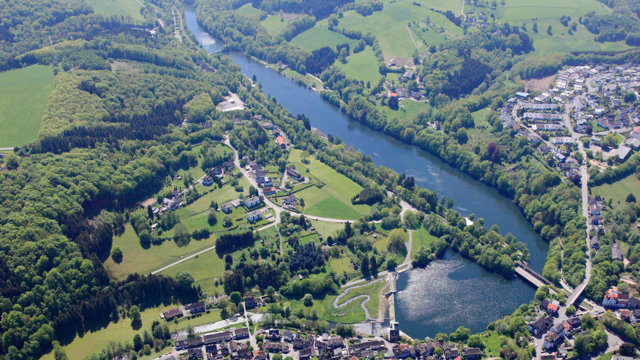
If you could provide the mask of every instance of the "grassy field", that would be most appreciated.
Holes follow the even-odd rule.
[[[53,71],[49,66],[35,65],[29,67],[0,73],[0,147],[7,147],[20,146],[34,141],[41,124],[42,116],[47,104],[48,97],[54,86],[54,78]]]
[[[311,223],[318,233],[322,234],[325,238],[333,235],[338,231],[344,229],[344,224],[335,223],[331,222],[319,221],[311,220]]]
[[[219,258],[215,251],[211,251],[193,258],[170,268],[163,272],[164,275],[174,276],[181,272],[186,271],[190,273],[194,278],[196,285],[200,286],[205,293],[209,296],[213,296],[216,292],[220,294],[224,292],[221,282],[222,282],[224,270],[225,268],[223,259]],[[219,280],[219,284],[216,288],[215,283],[216,278]]]
[[[355,45],[355,40],[350,39],[339,33],[330,31],[327,27],[317,23],[314,27],[300,34],[291,40],[292,44],[301,48],[311,51],[319,49],[326,46],[334,47],[340,44],[347,43],[351,46]]]
[[[422,22],[429,18],[430,22],[443,29],[446,32],[437,36],[454,36],[462,34],[462,30],[449,21],[442,15],[428,9],[433,8],[444,10],[450,10],[460,13],[461,2],[434,0],[421,0],[417,1],[411,0],[385,0],[383,11],[375,12],[371,16],[363,17],[352,10],[344,12],[344,17],[339,20],[339,27],[354,30],[358,30],[364,33],[369,32],[373,33],[379,42],[383,55],[410,58],[416,49],[411,37],[410,31],[407,25],[411,22]],[[427,42],[438,43],[433,39],[429,38],[430,32],[413,31],[413,35],[419,50],[423,52],[426,46],[422,41],[423,36]],[[414,2],[421,5],[417,7]],[[423,28],[427,25],[423,23]]]
[[[350,323],[362,322],[366,317],[360,306],[361,300],[357,300],[341,309],[336,309],[333,307],[334,295],[322,301],[317,307],[319,317],[326,320],[331,321]],[[343,303],[359,295],[370,295],[371,299],[365,305],[372,317],[377,317],[378,312],[379,300],[378,293],[386,283],[382,281],[368,286],[349,291],[346,296],[342,297],[340,302]]]
[[[400,106],[399,110],[393,110],[387,106],[379,105],[378,104],[377,108],[385,113],[387,117],[391,119],[395,118],[399,120],[407,120],[416,118],[419,113],[429,110],[430,105],[426,103],[409,99],[404,99],[400,101]]]
[[[378,61],[375,54],[371,48],[367,47],[365,50],[359,53],[351,55],[347,57],[347,63],[345,64],[338,60],[335,63],[336,66],[346,73],[347,77],[362,81],[366,83],[369,82],[374,88],[381,78],[381,75],[378,70]]]
[[[95,12],[106,15],[129,16],[135,20],[143,21],[144,19],[140,12],[142,7],[138,1],[134,0],[89,0],[89,2],[92,6]]]
[[[362,187],[338,172],[314,158],[310,157],[308,165],[302,163],[302,151],[295,149],[290,152],[289,162],[295,164],[298,169],[305,177],[310,175],[303,170],[308,168],[311,175],[326,184],[320,188],[312,186],[300,191],[295,194],[298,198],[303,198],[305,202],[304,214],[333,218],[348,219],[356,220],[369,212],[369,206],[363,205],[352,205],[350,199],[359,193],[362,189]]]
[[[280,16],[276,15],[268,15],[261,23],[262,25],[272,37],[274,37],[282,33],[283,29],[290,23],[284,19]]]
[[[414,231],[413,237],[412,250],[412,254],[415,255],[420,248],[429,246],[432,243],[438,239],[422,227]]]
[[[625,204],[626,198],[630,193],[634,195],[636,199],[640,199],[640,179],[639,181],[634,173],[612,184],[605,184],[591,188],[592,195],[600,195],[608,203],[609,199],[611,199],[611,205],[614,207]]]
[[[183,257],[197,252],[203,249],[214,245],[214,237],[204,240],[197,241],[193,240],[186,246],[182,247],[178,247],[174,241],[168,240],[157,246],[153,245],[148,249],[142,248],[138,238],[130,224],[126,224],[124,235],[118,237],[114,237],[113,243],[113,247],[119,247],[123,252],[123,261],[119,264],[114,263],[110,257],[104,264],[113,277],[118,280],[123,280],[129,273],[147,273],[178,260]]]
[[[261,10],[254,7],[253,7],[251,3],[249,3],[242,6],[236,10],[237,13],[243,15],[247,16],[258,15],[262,12]]]
[[[76,337],[73,342],[63,347],[69,359],[84,359],[92,354],[100,351],[106,347],[112,342],[131,342],[136,333],[142,335],[145,330],[151,331],[151,325],[154,320],[160,320],[159,314],[172,306],[160,306],[147,309],[141,313],[142,328],[136,331],[131,328],[131,321],[128,319],[122,319],[116,323],[111,323],[105,328],[95,332],[85,333],[83,337]],[[189,325],[194,327],[201,325],[215,322],[220,320],[220,312],[213,309],[210,313],[189,319],[185,318],[180,319],[177,324],[173,322],[167,323],[171,332],[186,329]],[[54,360],[53,351],[42,358],[45,360]],[[152,358],[157,356],[159,354],[155,354]]]

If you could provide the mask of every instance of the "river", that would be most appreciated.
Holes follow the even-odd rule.
[[[514,204],[495,190],[475,180],[443,162],[435,156],[350,120],[334,106],[324,100],[315,92],[299,85],[290,79],[239,53],[229,53],[230,57],[247,77],[256,76],[264,92],[274,98],[293,114],[304,114],[310,119],[311,125],[324,133],[340,137],[343,143],[371,156],[376,165],[382,165],[395,171],[414,177],[418,186],[436,191],[438,195],[453,199],[455,208],[464,215],[474,214],[485,219],[485,225],[498,224],[502,234],[511,233],[529,247],[531,268],[541,272],[546,258],[547,244],[539,237]],[[449,249],[442,260],[433,263],[426,268],[401,273],[397,285],[399,291],[396,298],[396,317],[403,331],[414,338],[434,337],[438,332],[451,333],[461,324],[475,332],[483,331],[488,323],[514,311],[518,306],[531,300],[535,292],[532,287],[520,280],[506,280],[500,276],[486,271],[476,264]],[[209,53],[219,51],[222,46],[199,26],[193,9],[187,7],[185,14],[188,27]]]

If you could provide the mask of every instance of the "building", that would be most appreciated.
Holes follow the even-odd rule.
[[[466,359],[481,359],[483,355],[483,351],[479,348],[474,347],[470,347],[463,350],[463,358]]]
[[[285,206],[286,207],[295,208],[297,201],[297,197],[296,199],[295,195],[288,195],[290,196],[285,197],[283,201],[283,203]]]
[[[296,169],[294,165],[290,165],[292,166],[287,167],[286,171],[287,175],[296,180],[297,181],[302,181],[305,179],[304,178]]]
[[[230,203],[226,203],[221,206],[221,209],[224,213],[229,214],[231,213],[233,209],[233,205]]]
[[[182,317],[183,315],[183,311],[178,308],[173,308],[163,312],[162,316],[166,321],[170,321],[174,319],[175,318]]]
[[[544,346],[547,351],[552,349],[556,347],[561,343],[563,339],[558,333],[554,332],[551,332],[545,336],[544,339]]]
[[[273,184],[273,182],[271,178],[267,176],[261,176],[256,178],[256,181],[260,187],[271,187]]]
[[[245,296],[244,299],[244,303],[247,310],[252,309],[257,307],[258,305],[254,297],[252,296]]]
[[[213,178],[211,176],[207,176],[202,180],[202,184],[207,187],[211,186],[213,183]]]
[[[192,315],[205,312],[206,309],[205,306],[204,302],[198,302],[190,304],[186,306],[185,305],[185,309],[189,310],[191,315]]]
[[[553,317],[542,317],[530,323],[527,326],[528,329],[534,336],[539,337],[548,331],[553,325]]]
[[[276,138],[276,142],[282,149],[286,149],[286,141],[283,136],[279,136]]]
[[[620,246],[618,242],[617,241],[612,244],[611,252],[612,250],[612,260],[624,261],[623,260],[623,254]]]
[[[246,327],[242,328],[239,328],[234,330],[234,338],[235,340],[239,340],[246,339],[250,337],[249,329]]]
[[[253,196],[255,197],[251,197],[244,200],[244,203],[247,208],[252,208],[258,206],[260,203],[261,202],[259,197],[257,196]]]
[[[631,148],[627,146],[621,144],[615,152],[616,155],[619,160],[625,160],[629,155],[631,151]]]
[[[392,342],[396,342],[400,340],[401,338],[399,329],[395,328],[389,328],[389,341]]]

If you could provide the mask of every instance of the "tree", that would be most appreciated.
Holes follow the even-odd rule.
[[[238,306],[243,300],[242,296],[239,291],[235,291],[230,294],[230,301]]]
[[[533,25],[532,29],[534,33],[538,33],[538,26],[537,22],[534,22]]]
[[[470,333],[470,329],[460,326],[455,332],[450,335],[451,340],[455,342],[466,342],[469,337]]]
[[[371,276],[376,277],[378,274],[378,265],[375,256],[372,254],[369,261],[370,271]]]
[[[141,247],[145,249],[148,249],[151,245],[151,236],[148,230],[144,229],[146,230],[141,231],[139,235],[139,239]]]
[[[311,294],[307,293],[308,294],[305,294],[303,298],[303,302],[304,306],[309,307],[313,306],[313,297]]]
[[[186,246],[190,243],[191,235],[184,224],[181,222],[175,226],[174,231],[174,240],[178,246]]]
[[[132,305],[129,310],[128,315],[128,316],[131,320],[131,325],[134,330],[138,330],[142,325],[141,317],[140,313],[140,309],[137,305]]]
[[[624,94],[624,101],[627,103],[631,103],[635,102],[636,98],[635,93],[631,92]]]
[[[550,36],[554,35],[552,33],[552,27],[550,24],[547,29],[547,34]]]
[[[139,334],[135,334],[133,340],[133,346],[135,351],[139,351],[142,349],[143,345],[143,343],[140,335]]]
[[[635,203],[636,201],[636,200],[635,196],[631,193],[629,193],[626,198],[626,202],[629,203]]]
[[[118,264],[122,262],[123,258],[123,254],[121,249],[118,247],[114,247],[111,252],[111,256],[113,261]]]
[[[208,215],[208,224],[211,226],[215,226],[217,223],[217,217],[216,212],[213,208],[209,208]]]
[[[389,235],[388,250],[393,253],[397,254],[401,254],[406,252],[405,240],[404,231],[400,229],[394,229]]]
[[[573,305],[569,305],[571,306],[567,307],[566,312],[567,315],[570,316],[576,313],[576,307]]]
[[[226,228],[228,228],[232,226],[232,221],[231,217],[227,215],[223,219],[223,226]]]
[[[191,287],[194,283],[194,279],[192,275],[188,272],[184,271],[177,274],[176,279],[178,283],[179,286],[183,289],[187,289]]]
[[[69,360],[68,356],[67,356],[65,351],[60,345],[58,341],[53,341],[54,355],[54,359],[57,360]]]
[[[393,272],[397,265],[395,260],[393,259],[389,259],[387,262],[387,271],[391,272],[392,270]]]
[[[6,156],[5,160],[5,164],[8,169],[13,170],[18,168],[20,164],[20,160],[16,154],[10,154]]]
[[[398,110],[399,108],[399,103],[398,96],[390,96],[388,102],[388,107],[393,110]]]
[[[365,255],[364,255],[361,260],[361,271],[363,275],[365,278],[370,276],[370,271],[369,260],[367,256]]]
[[[482,349],[484,349],[484,343],[483,343],[481,338],[479,335],[475,334],[475,335],[470,336],[468,341],[467,343],[469,347],[474,347]]]

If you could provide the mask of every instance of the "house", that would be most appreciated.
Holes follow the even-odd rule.
[[[207,176],[202,180],[202,184],[207,187],[211,186],[213,183],[213,178],[209,176]]]
[[[393,348],[393,353],[395,358],[402,359],[404,359],[412,356],[411,346],[410,346],[406,344],[400,344]]]
[[[269,195],[275,194],[277,192],[277,188],[270,186],[272,187],[267,187],[263,189],[263,191],[264,195],[268,196]]]
[[[551,332],[553,332],[557,333],[561,337],[565,335],[565,326],[561,323],[551,328]]]
[[[551,332],[545,336],[544,339],[544,346],[547,351],[552,349],[559,345],[562,341],[562,337],[560,336],[555,332]]]
[[[478,359],[482,358],[483,352],[480,348],[472,347],[470,347],[463,350],[463,358],[466,359]]]
[[[591,240],[591,246],[594,250],[598,250],[600,247],[600,245],[599,240],[597,236],[594,236]]]
[[[283,340],[286,342],[291,343],[293,342],[295,338],[295,334],[291,331],[289,329],[285,329],[283,333]]]
[[[616,260],[623,261],[623,255],[622,251],[618,242],[614,242],[611,249],[612,253],[612,260]]]
[[[252,208],[258,206],[260,203],[261,202],[259,197],[257,196],[253,196],[255,197],[252,197],[245,199],[244,203],[247,208]]]
[[[631,151],[631,148],[627,146],[623,145],[620,145],[616,151],[615,152],[615,153],[619,160],[625,160],[628,156]]]
[[[328,344],[329,348],[334,349],[336,349],[344,347],[344,342],[342,338],[342,337],[335,335],[336,336],[331,336],[328,340]]]
[[[175,318],[184,316],[183,315],[183,311],[177,308],[173,308],[163,312],[162,316],[166,321],[170,321]]]
[[[295,195],[290,195],[286,197],[285,197],[283,201],[283,203],[285,206],[286,207],[292,207],[292,208],[296,206],[297,199]]]
[[[619,308],[626,304],[628,297],[627,293],[620,292],[615,288],[611,288],[606,291],[603,300],[602,305],[605,307],[617,307]]]
[[[309,360],[313,355],[314,357],[314,351],[313,349],[309,347],[310,348],[306,348],[299,351],[299,359],[302,360]]]
[[[277,136],[276,141],[276,142],[282,149],[286,149],[286,142],[283,136]]]
[[[281,339],[281,335],[280,330],[276,329],[270,329],[266,331],[265,337],[266,339],[274,341],[278,341]]]
[[[247,310],[252,309],[257,307],[258,305],[254,297],[252,296],[245,296],[244,299],[244,303]]]
[[[192,360],[198,359],[202,359],[204,356],[201,348],[192,348],[194,349],[189,349],[187,353],[187,359]]]
[[[190,310],[190,314],[192,315],[205,312],[205,306],[204,302],[198,302],[190,304],[184,307],[189,310]]]
[[[621,319],[627,322],[630,322],[631,320],[631,316],[632,314],[630,310],[626,309],[622,309],[618,311]]]
[[[247,220],[251,223],[253,223],[262,219],[262,215],[260,211],[259,210],[255,210],[246,214]]]
[[[265,345],[265,349],[271,353],[278,353],[282,351],[282,348],[281,343],[277,342],[267,341]]]
[[[234,338],[235,340],[239,340],[246,339],[250,337],[249,329],[246,327],[241,328],[235,329],[234,334]]]
[[[296,169],[294,165],[290,165],[286,170],[287,175],[291,177],[297,181],[302,181],[305,179],[304,178]]]
[[[547,332],[553,325],[553,319],[550,317],[542,317],[530,323],[527,326],[528,330],[535,336],[538,337]]]
[[[268,359],[266,355],[265,351],[261,350],[254,350],[253,353],[253,359],[256,360],[266,360]]]
[[[418,357],[426,357],[432,355],[433,355],[435,348],[439,347],[438,343],[432,342],[427,342],[420,344],[416,345],[414,350],[415,350],[417,358]]]
[[[256,178],[256,181],[260,187],[271,187],[273,184],[273,182],[271,178],[267,176],[261,176]]]
[[[187,339],[183,339],[179,340],[176,340],[174,345],[175,345],[176,350],[183,350],[188,348],[189,346],[189,340]]]
[[[223,332],[218,332],[210,334],[207,334],[201,337],[204,343],[205,344],[216,344],[224,342],[230,341],[232,337],[230,331],[221,331]]]
[[[231,213],[233,209],[233,205],[230,203],[226,203],[221,206],[221,209],[224,213],[229,214]]]

